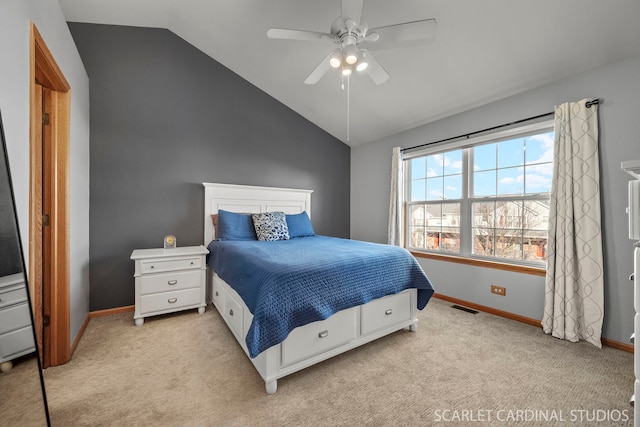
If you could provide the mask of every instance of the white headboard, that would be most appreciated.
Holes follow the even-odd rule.
[[[211,183],[203,183],[205,196],[204,211],[204,242],[205,248],[215,237],[215,231],[212,220],[212,215],[217,213],[219,209],[242,213],[255,213],[275,211],[282,211],[289,214],[299,213],[305,211],[311,218],[311,194],[313,190],[253,186]]]

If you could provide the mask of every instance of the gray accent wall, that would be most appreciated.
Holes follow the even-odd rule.
[[[626,208],[627,204],[627,182],[632,178],[620,169],[621,160],[640,159],[640,58],[630,58],[552,83],[397,134],[373,143],[353,148],[351,156],[351,238],[386,243],[392,146],[409,147],[483,129],[553,111],[554,106],[564,102],[597,97],[602,99],[599,112],[601,179],[602,227],[604,239],[605,313],[603,336],[626,344],[633,331],[633,287],[628,278],[633,271],[633,243],[628,237]],[[420,259],[419,261],[433,282],[438,293],[536,319],[542,319],[544,301],[544,278],[529,275],[439,261]],[[506,287],[506,297],[489,294],[491,283]],[[425,103],[439,101],[435,99],[425,99]]]
[[[90,307],[92,311],[134,304],[133,262],[129,258],[133,249],[161,247],[164,235],[175,234],[178,246],[203,244],[203,182],[289,187],[312,190],[312,222],[316,233],[348,238],[350,231],[350,148],[267,94],[260,90],[168,30],[91,24],[68,23],[89,77],[90,87]]]

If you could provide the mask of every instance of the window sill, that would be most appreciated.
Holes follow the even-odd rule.
[[[502,263],[498,262],[467,258],[449,255],[436,254],[410,251],[413,257],[437,260],[462,264],[509,271],[545,277],[546,273],[546,268],[519,265]]]

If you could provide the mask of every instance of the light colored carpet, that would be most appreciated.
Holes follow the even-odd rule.
[[[14,367],[6,372],[0,374],[0,427],[8,426],[41,427],[46,425],[46,419],[45,406],[42,397],[40,379],[38,372],[39,367],[35,355],[22,357],[14,361]]]
[[[483,313],[472,314],[451,308],[449,303],[434,298],[420,314],[417,333],[401,331],[279,380],[276,395],[266,395],[262,381],[217,312],[210,305],[202,316],[193,311],[147,319],[142,327],[135,327],[130,313],[91,320],[70,364],[45,370],[45,378],[53,426],[354,426],[363,425],[382,426],[475,425],[481,424],[512,425],[516,420],[521,425],[571,425],[632,425],[633,409],[629,404],[634,379],[632,354],[610,348],[598,349],[586,343],[568,343],[543,334],[539,328]]]

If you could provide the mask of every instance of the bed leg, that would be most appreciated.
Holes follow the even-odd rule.
[[[265,382],[265,387],[267,394],[271,394],[270,395],[275,393],[277,389],[277,380],[275,380],[271,381]]]
[[[205,311],[205,307],[203,306],[204,307],[199,307],[198,309],[198,313],[201,314],[203,314]]]
[[[409,327],[409,331],[412,332],[416,332],[417,330],[417,322],[412,324]]]

